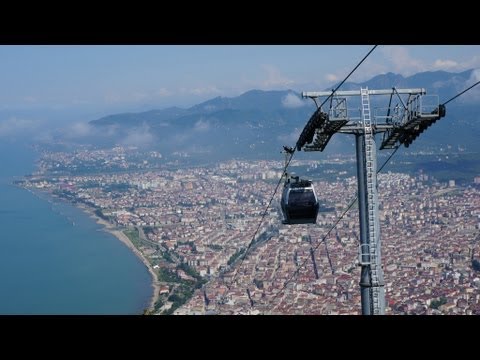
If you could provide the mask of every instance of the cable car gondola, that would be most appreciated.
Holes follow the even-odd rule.
[[[319,202],[315,192],[311,181],[307,180],[301,180],[297,175],[296,177],[292,177],[285,182],[281,200],[281,207],[284,219],[281,223],[286,224],[315,224],[319,208]],[[296,180],[293,182],[290,180]]]

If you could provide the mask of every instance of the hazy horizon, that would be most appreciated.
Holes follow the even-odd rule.
[[[125,112],[138,112],[175,106],[186,108],[218,96],[233,97],[253,89],[308,91],[325,89],[343,79],[366,53],[371,49],[371,45],[336,46],[328,45],[265,45],[229,45],[225,46],[179,45],[175,46],[167,45],[144,46],[134,45],[111,46],[107,45],[27,45],[17,46],[1,45],[0,50],[0,74],[2,81],[0,88],[0,138],[9,141],[30,138],[45,140],[49,138],[53,129],[81,130],[82,125],[108,115]],[[480,46],[398,46],[380,45],[356,71],[348,81],[361,82],[383,73],[392,72],[406,76],[419,72],[441,70],[455,72],[480,67]]]

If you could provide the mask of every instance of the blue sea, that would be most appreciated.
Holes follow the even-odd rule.
[[[0,314],[140,314],[148,307],[152,293],[151,276],[144,264],[122,243],[112,235],[102,230],[101,226],[79,209],[64,201],[51,199],[43,194],[31,192],[11,185],[12,180],[34,171],[35,152],[25,143],[3,141],[0,146]]]

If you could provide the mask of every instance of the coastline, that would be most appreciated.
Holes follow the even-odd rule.
[[[152,283],[153,292],[148,309],[148,311],[153,311],[155,303],[159,300],[159,295],[160,287],[157,276],[152,266],[146,258],[134,245],[127,236],[120,230],[115,227],[107,221],[97,216],[91,208],[83,204],[78,204],[77,202],[76,206],[88,214],[91,218],[95,220],[97,224],[103,225],[103,230],[108,232],[118,239],[130,249],[144,264],[147,268],[152,277]]]
[[[39,194],[44,194],[50,197],[63,201],[65,201],[78,208],[84,212],[98,224],[103,226],[102,230],[110,233],[128,247],[142,262],[147,268],[152,278],[151,285],[153,289],[153,293],[148,308],[147,307],[148,312],[153,312],[155,304],[158,300],[160,296],[159,292],[160,290],[160,286],[157,275],[152,266],[144,255],[135,246],[123,232],[107,221],[97,216],[92,208],[85,204],[78,202],[74,204],[71,202],[48,191],[37,189],[33,189],[19,186],[21,188],[30,192],[36,196],[40,197]]]

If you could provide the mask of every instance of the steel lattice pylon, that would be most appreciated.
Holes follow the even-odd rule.
[[[426,96],[425,89],[403,89],[371,90],[362,87],[360,90],[332,92],[303,92],[302,97],[316,98],[329,95],[331,99],[327,113],[318,108],[313,114],[302,132],[296,145],[297,150],[312,151],[323,151],[334,133],[354,134],[356,141],[356,148],[360,235],[359,256],[358,263],[361,267],[360,281],[362,314],[369,315],[381,315],[385,313],[385,295],[383,273],[381,262],[381,245],[378,206],[376,143],[375,135],[383,132],[383,139],[379,149],[395,149],[403,144],[407,147],[428,127],[445,115],[445,106],[439,104],[438,95]],[[372,114],[370,100],[370,95],[389,95],[388,107],[378,107]],[[347,97],[360,96],[360,106],[356,108],[347,108]]]

